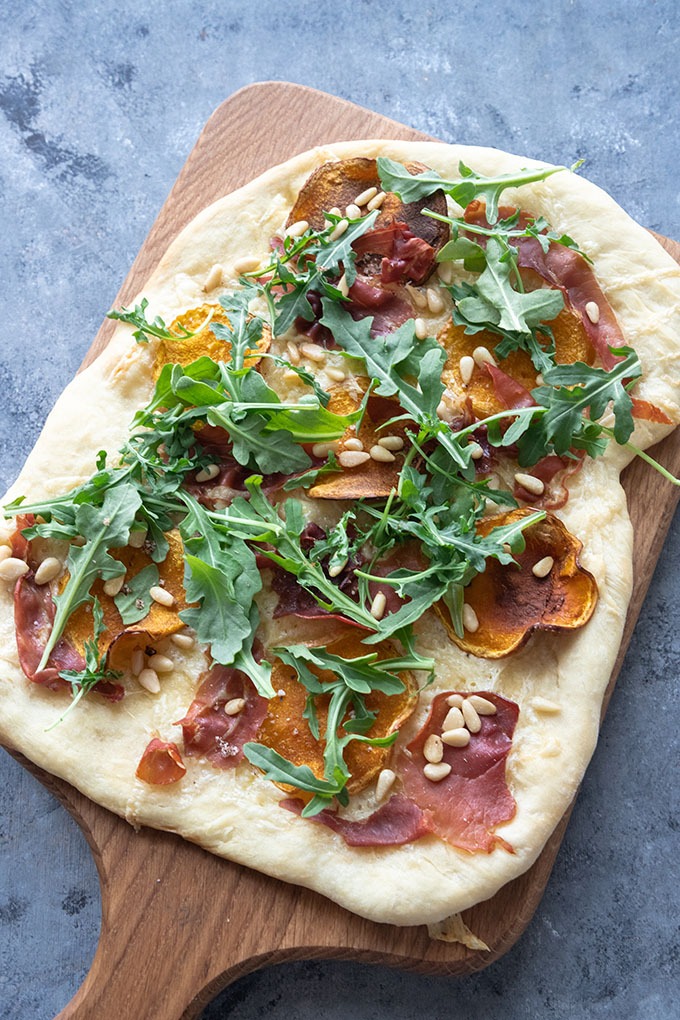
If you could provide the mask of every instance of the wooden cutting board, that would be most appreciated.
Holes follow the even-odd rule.
[[[491,899],[464,913],[466,924],[491,947],[489,952],[469,951],[461,945],[430,941],[424,927],[398,928],[364,921],[312,892],[285,884],[217,858],[171,834],[150,830],[134,831],[127,823],[96,805],[67,784],[42,772],[20,755],[16,755],[72,813],[86,835],[98,867],[102,898],[102,927],[98,948],[88,977],[70,1004],[59,1015],[60,1020],[184,1020],[196,1017],[221,988],[247,972],[271,963],[320,957],[380,963],[432,973],[465,974],[485,967],[509,949],[527,926],[543,893],[567,824],[568,811],[534,866]],[[289,83],[260,83],[245,88],[223,103],[209,120],[147,238],[117,298],[116,305],[127,304],[141,288],[172,239],[204,207],[273,165],[319,143],[356,138],[423,139],[422,133],[331,96]],[[678,499],[678,490],[660,483],[657,475],[639,461],[626,470],[624,482],[635,527],[635,586],[622,646],[608,690],[608,700]],[[680,434],[657,446],[655,455],[675,473],[680,473]],[[115,326],[106,320],[85,360],[87,364],[107,345]],[[656,530],[641,526],[644,506],[654,503]],[[659,237],[659,241],[680,263],[680,245]]]

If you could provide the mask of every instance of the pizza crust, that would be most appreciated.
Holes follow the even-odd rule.
[[[489,897],[531,865],[574,796],[596,743],[602,699],[618,652],[632,586],[632,531],[618,474],[629,458],[625,450],[611,448],[604,457],[587,463],[570,485],[571,498],[559,515],[584,545],[582,563],[597,579],[601,597],[589,625],[573,634],[535,634],[526,647],[503,660],[474,659],[453,646],[433,612],[418,627],[420,649],[438,660],[437,678],[399,739],[406,742],[424,720],[431,699],[442,689],[493,690],[519,703],[520,715],[507,767],[508,784],[518,804],[515,818],[497,831],[516,851],[469,854],[430,836],[399,848],[349,848],[337,834],[278,808],[281,792],[246,763],[232,770],[220,770],[190,758],[184,780],[171,787],[149,787],[135,778],[135,768],[152,733],[177,741],[175,721],[185,714],[206,661],[197,649],[185,654],[173,647],[176,669],[156,698],[136,687],[119,705],[87,698],[57,727],[48,730],[68,701],[25,680],[17,661],[10,590],[0,589],[0,739],[135,825],[150,825],[176,832],[215,853],[284,880],[307,886],[370,920],[402,925],[434,923]],[[680,421],[680,269],[652,238],[595,185],[564,172],[508,196],[575,238],[593,261],[598,281],[617,315],[627,341],[638,350],[646,375],[635,393]],[[327,160],[361,155],[420,161],[453,178],[460,160],[489,176],[541,164],[494,150],[425,143],[367,141],[340,143],[301,154],[204,210],[174,241],[141,293],[165,320],[206,300],[203,285],[214,264],[223,265],[225,288],[237,282],[233,263],[247,255],[266,257],[270,237],[281,228],[300,187],[315,168]],[[126,438],[128,422],[151,390],[153,347],[133,345],[130,327],[119,326],[107,350],[65,389],[6,501],[21,494],[34,498],[61,493],[90,476],[98,449],[117,450]],[[633,439],[642,448],[661,438],[670,428],[642,421]],[[278,621],[277,640],[301,633],[301,620]],[[1,538],[12,532],[11,522],[3,523]]]

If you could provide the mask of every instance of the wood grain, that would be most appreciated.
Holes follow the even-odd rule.
[[[364,921],[314,893],[288,885],[214,857],[171,834],[150,830],[133,831],[126,823],[16,755],[66,806],[84,831],[98,867],[102,897],[102,927],[98,948],[88,977],[70,1004],[59,1014],[60,1020],[171,1020],[193,1018],[228,982],[269,963],[317,957],[359,960],[436,973],[465,974],[487,966],[512,946],[532,917],[548,879],[568,821],[568,811],[533,867],[491,899],[464,913],[466,924],[492,947],[488,954],[429,940],[425,928],[397,928]],[[201,208],[249,180],[267,168],[321,142],[370,137],[421,139],[425,136],[377,114],[305,87],[284,83],[260,83],[241,90],[220,106],[209,120],[118,294],[116,305],[128,303],[142,287],[169,243]],[[634,591],[619,657],[605,698],[605,709],[678,500],[677,490],[659,485],[657,477],[639,461],[626,470],[624,480],[635,530]],[[680,440],[671,436],[656,448],[655,455],[675,473],[680,473]],[[114,327],[108,320],[101,328],[85,362],[89,363],[107,345]],[[680,262],[680,245],[658,238],[667,250]],[[645,507],[654,502],[656,530],[645,521]]]

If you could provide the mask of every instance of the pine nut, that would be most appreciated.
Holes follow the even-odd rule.
[[[327,457],[329,452],[331,448],[331,445],[327,443],[317,443],[312,446],[312,454],[314,458],[319,459],[323,459]]]
[[[346,378],[346,374],[342,370],[335,368],[326,368],[326,374],[332,381],[337,382],[343,382]]]
[[[546,556],[539,561],[532,567],[532,574],[538,578],[545,578],[551,571],[554,565],[554,559],[550,556]]]
[[[382,592],[378,592],[373,599],[370,609],[370,614],[374,619],[379,620],[383,618],[387,603],[386,595]]]
[[[294,222],[286,231],[286,236],[292,238],[297,238],[304,234],[309,228],[309,223],[305,220]]]
[[[339,217],[342,215],[341,211],[339,207],[332,207],[329,211],[330,214]]]
[[[520,486],[533,495],[539,496],[543,494],[545,490],[544,482],[532,475],[519,472],[514,475],[515,482]]]
[[[380,207],[383,203],[386,197],[386,193],[383,191],[379,191],[367,204],[367,209],[369,212]]]
[[[414,331],[417,339],[424,340],[429,335],[429,329],[427,324],[423,318],[417,317],[414,322]]]
[[[358,195],[354,200],[354,204],[359,207],[366,205],[372,199],[378,194],[378,187],[369,187]]]
[[[0,578],[7,581],[15,581],[20,577],[25,575],[29,570],[29,566],[24,560],[14,557],[9,557],[0,562]]]
[[[254,271],[260,266],[260,259],[257,257],[244,257],[233,263],[233,272],[237,275]]]
[[[561,706],[555,702],[539,696],[535,696],[529,703],[532,708],[539,713],[554,714],[561,712]]]
[[[160,693],[161,687],[158,676],[155,670],[151,668],[144,668],[139,674],[137,679],[139,684],[150,693],[155,694]]]
[[[376,785],[375,794],[376,801],[382,801],[390,791],[396,780],[396,775],[394,771],[386,767],[379,773]]]
[[[452,281],[453,267],[453,262],[443,262],[438,264],[437,271],[439,277],[445,285],[450,285]]]
[[[147,538],[147,529],[137,529],[131,530],[128,542],[129,546],[133,548],[142,548]]]
[[[299,365],[300,361],[300,353],[299,349],[297,345],[291,341],[287,341],[286,347],[289,357],[290,362],[295,365]]]
[[[283,376],[283,380],[286,382],[293,383],[298,381],[299,377],[297,373],[292,369],[284,370]]]
[[[338,463],[344,468],[355,468],[365,463],[370,460],[370,456],[367,452],[354,451],[344,451],[338,455]]]
[[[467,445],[471,452],[471,457],[474,461],[483,458],[484,454],[483,448],[476,441],[472,441]]]
[[[346,217],[353,220],[360,218],[362,215],[362,211],[355,203],[351,203],[346,206],[345,213]]]
[[[347,281],[346,275],[344,272],[335,286],[342,294],[346,299],[349,294],[349,285]]]
[[[472,607],[467,603],[463,605],[462,614],[464,629],[471,633],[475,633],[479,627],[479,622],[476,613]]]
[[[61,572],[63,568],[62,562],[57,557],[47,557],[36,570],[34,580],[37,585],[43,585],[55,579]]]
[[[7,545],[0,545],[0,562],[1,562],[8,558],[12,557],[12,552],[11,548]]]
[[[210,464],[196,474],[196,481],[200,483],[210,481],[217,477],[220,473],[220,467],[216,464]]]
[[[466,355],[460,358],[459,368],[461,379],[464,385],[468,385],[472,377],[475,365],[475,361],[473,357]]]
[[[590,301],[585,304],[584,310],[592,324],[596,324],[599,322],[600,314],[600,309],[596,302]]]
[[[142,649],[137,648],[132,652],[130,660],[130,668],[132,673],[137,676],[141,673],[145,665],[145,655]]]
[[[473,734],[478,733],[481,729],[481,720],[474,706],[473,706],[468,698],[463,702],[462,713],[468,730]]]
[[[303,343],[300,347],[301,353],[311,361],[318,363],[325,361],[326,357],[326,350],[322,347],[313,343]]]
[[[125,573],[104,582],[103,586],[103,590],[106,595],[110,597],[114,597],[119,594],[125,582]]]
[[[364,447],[363,443],[360,439],[356,438],[348,438],[344,443],[344,448],[348,450],[363,451]]]
[[[479,346],[474,349],[472,356],[475,363],[480,367],[481,367],[485,364],[497,365],[496,361],[494,357],[487,347],[483,346]]]
[[[229,716],[235,716],[242,712],[246,705],[245,699],[241,698],[235,698],[230,700],[225,704],[224,709],[225,714]]]
[[[434,733],[429,735],[425,742],[423,749],[423,754],[427,761],[433,764],[437,764],[443,760],[444,746],[440,736]]]
[[[448,422],[452,422],[453,418],[452,412],[448,405],[442,400],[437,407],[436,412],[438,417],[443,421]]]
[[[536,385],[539,386],[543,386],[545,381],[543,376],[542,373],[538,373],[536,377]]]
[[[411,284],[407,284],[405,288],[414,305],[418,308],[423,310],[427,308],[427,298],[426,294],[416,288]]]
[[[467,700],[474,708],[479,716],[491,716],[497,714],[497,708],[495,704],[489,700],[479,695],[471,695]]]
[[[464,718],[460,706],[452,706],[446,716],[442,724],[442,729],[444,732],[464,727]]]
[[[349,223],[347,219],[343,217],[336,225],[329,236],[329,241],[334,241],[340,238],[346,231],[348,229]]]
[[[377,462],[386,463],[390,463],[395,461],[395,457],[393,453],[379,444],[373,445],[370,450],[370,457]]]
[[[398,451],[402,450],[405,444],[402,437],[394,435],[384,436],[378,440],[378,445],[390,451]]]
[[[447,704],[451,707],[461,708],[464,699],[462,695],[458,694],[451,694],[446,700]]]
[[[424,767],[423,772],[426,778],[433,782],[438,782],[446,778],[451,773],[451,765],[444,762],[441,762],[436,764],[429,763]]]
[[[171,635],[170,640],[178,647],[184,649],[191,649],[194,645],[194,639],[191,635],[183,633],[176,633]]]
[[[433,288],[428,288],[426,292],[427,303],[429,311],[434,314],[440,314],[444,309],[444,302],[440,292]]]
[[[170,592],[159,586],[152,586],[149,591],[149,594],[152,600],[161,605],[167,607],[173,606],[175,601],[174,597]]]
[[[468,745],[470,741],[470,731],[464,727],[443,731],[441,738],[443,743],[449,746],[458,747],[464,747]]]
[[[157,653],[152,657],[153,666],[154,670],[159,674],[172,672],[175,668],[175,664],[173,659],[167,656]]]
[[[329,567],[328,572],[329,577],[332,578],[339,576],[343,571],[347,565],[347,559],[342,560],[344,561],[335,564],[331,567]]]
[[[223,267],[218,264],[214,264],[206,276],[203,286],[203,290],[206,292],[210,291],[221,285],[223,281]]]

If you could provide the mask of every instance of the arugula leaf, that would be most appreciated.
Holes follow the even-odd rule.
[[[78,607],[88,601],[93,583],[98,578],[105,580],[120,576],[125,571],[120,562],[109,555],[108,549],[121,547],[127,544],[135,515],[141,504],[139,494],[131,484],[123,483],[107,491],[101,506],[97,507],[90,504],[80,504],[75,511],[75,524],[79,533],[86,541],[82,546],[72,545],[66,562],[69,578],[62,592],[54,596],[56,611],[53,626],[37,670],[44,669],[51,653],[62,634],[70,616]]]
[[[500,196],[505,189],[545,180],[554,173],[568,170],[563,166],[532,169],[523,169],[514,174],[506,174],[490,178],[477,173],[460,161],[459,166],[460,179],[455,181],[444,179],[432,169],[417,175],[411,175],[404,165],[381,156],[378,160],[378,171],[383,189],[397,193],[404,203],[415,202],[431,195],[438,190],[442,190],[461,206],[465,207],[476,198],[486,201],[488,223],[495,223],[498,217],[498,204]]]
[[[319,479],[329,474],[336,473],[341,470],[335,455],[333,451],[329,451],[327,461],[320,467],[312,468],[304,473],[298,474],[288,479],[283,486],[283,491],[288,492],[300,488],[306,489],[317,483]]]
[[[153,338],[175,341],[189,339],[205,328],[210,320],[211,314],[207,317],[205,322],[194,332],[189,331],[179,324],[175,332],[168,327],[160,316],[156,316],[151,322],[145,317],[149,302],[144,298],[133,309],[123,308],[118,311],[112,310],[107,313],[107,318],[123,322],[138,327],[133,333],[134,339],[139,343],[148,343]]]
[[[159,578],[159,570],[155,564],[150,564],[142,569],[132,578],[124,584],[119,594],[114,597],[114,602],[121,616],[122,621],[125,626],[136,623],[149,614],[152,599],[149,593],[151,587],[158,584]]]

